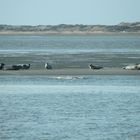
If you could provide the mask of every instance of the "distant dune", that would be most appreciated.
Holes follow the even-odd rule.
[[[57,25],[40,25],[36,26],[20,25],[0,25],[0,34],[32,34],[36,33],[41,34],[87,34],[104,33],[140,33],[140,22],[131,23],[127,23],[123,22],[117,25],[84,25],[80,24],[72,25],[63,24]]]

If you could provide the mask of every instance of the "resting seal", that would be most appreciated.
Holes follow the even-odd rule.
[[[49,69],[48,70],[52,69],[52,66],[50,64],[46,63],[45,64],[45,69]]]
[[[4,63],[0,63],[0,70],[4,70],[5,63],[4,65]]]
[[[133,65],[129,65],[124,67],[123,69],[130,70],[140,70],[140,64],[135,64]]]
[[[91,64],[90,63],[89,68],[95,70],[93,69],[98,69],[96,70],[101,69],[104,67],[100,66],[96,66]]]

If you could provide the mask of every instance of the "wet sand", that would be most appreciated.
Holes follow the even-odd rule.
[[[37,54],[31,53],[24,54],[20,53],[16,53],[18,54],[0,54],[0,63],[5,63],[5,69],[10,66],[14,64],[31,64],[31,68],[28,70],[20,70],[16,71],[14,70],[0,70],[0,75],[140,75],[140,70],[124,70],[123,67],[130,64],[140,63],[140,56],[135,54],[135,57],[134,54],[109,54],[93,53],[65,54],[43,54],[35,53]],[[97,70],[92,70],[88,68],[89,63],[90,64],[97,65],[104,67],[103,69]],[[47,62],[51,64],[53,68],[52,70],[46,70],[44,67],[45,62]]]
[[[69,68],[67,69],[56,69],[52,70],[40,69],[32,70],[34,69],[24,70],[17,70],[19,71],[11,70],[2,70],[0,71],[0,75],[140,75],[140,70],[126,70],[119,68],[106,68],[98,70],[92,70],[87,68],[83,69],[75,68]]]

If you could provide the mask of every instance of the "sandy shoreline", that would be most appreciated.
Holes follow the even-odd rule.
[[[70,54],[49,54],[51,55],[45,54],[34,54],[30,53],[28,54],[24,53],[26,54],[1,54],[0,58],[0,62],[5,64],[5,69],[15,64],[31,64],[31,66],[29,70],[0,70],[0,75],[53,75],[103,75],[140,75],[140,70],[127,70],[123,69],[123,67],[140,62],[140,59],[139,54],[135,54],[135,58],[133,54],[110,54],[90,53]],[[89,64],[91,64],[104,67],[102,68],[104,69],[96,70],[92,70],[88,68]],[[51,70],[46,70],[44,67],[45,62],[47,62],[51,64],[53,69]]]
[[[0,75],[53,75],[51,76],[56,75],[140,75],[140,70],[126,70],[119,68],[106,68],[99,70],[92,70],[87,68],[83,69],[75,68],[70,68],[68,69],[56,69],[52,70],[38,69],[21,70],[16,71],[14,70],[3,70],[5,71],[1,70],[0,73]]]

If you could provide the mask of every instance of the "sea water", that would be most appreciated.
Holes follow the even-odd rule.
[[[89,64],[99,65],[105,67],[124,67],[131,64],[140,63],[140,34],[123,34],[119,35],[64,35],[39,35],[41,36],[33,35],[0,35],[0,63],[6,63],[5,68],[13,64],[18,64],[29,63],[31,64],[31,68],[35,69],[39,69],[44,68],[44,63],[49,62],[52,66],[52,67],[56,69],[61,68],[87,68]]]
[[[140,35],[131,35],[123,34],[121,35],[88,35],[84,36],[78,35],[77,36],[71,35],[63,36],[65,35],[44,35],[40,36],[30,35],[3,35],[5,36],[0,35],[0,54],[12,54],[14,53],[19,54],[27,53],[48,54],[64,54],[69,53],[67,54],[80,53],[105,53],[109,54],[111,53],[136,54],[140,54]]]
[[[139,140],[140,138],[140,76],[86,76],[81,76],[0,76],[0,140]]]
[[[140,140],[140,76],[70,76],[1,76],[0,77],[0,140]],[[91,62],[95,61],[95,55],[98,54],[104,58],[109,56],[115,60],[120,56],[125,63],[129,63],[133,59],[134,64],[140,60],[140,35],[129,35],[124,34],[120,35],[96,35],[82,36],[66,35],[68,36],[58,35],[44,35],[40,36],[34,35],[0,35],[0,63],[4,62],[7,64],[10,59],[9,64],[17,63],[17,57],[28,58],[31,54],[36,56],[27,63],[32,63],[33,59],[37,59],[40,54],[42,56],[38,63],[47,59],[53,63],[57,58],[64,64],[64,58],[69,57],[65,61],[72,61],[72,65],[76,61],[83,63]],[[111,66],[114,64],[120,64],[120,62],[112,61]],[[52,57],[43,58],[43,55],[52,55]],[[70,54],[76,54],[75,60],[73,63],[74,55]],[[96,61],[100,64],[101,60]],[[82,54],[80,58],[78,54]],[[62,54],[62,59],[59,58]],[[111,57],[115,55],[117,57]],[[15,57],[16,59],[11,59]]]

